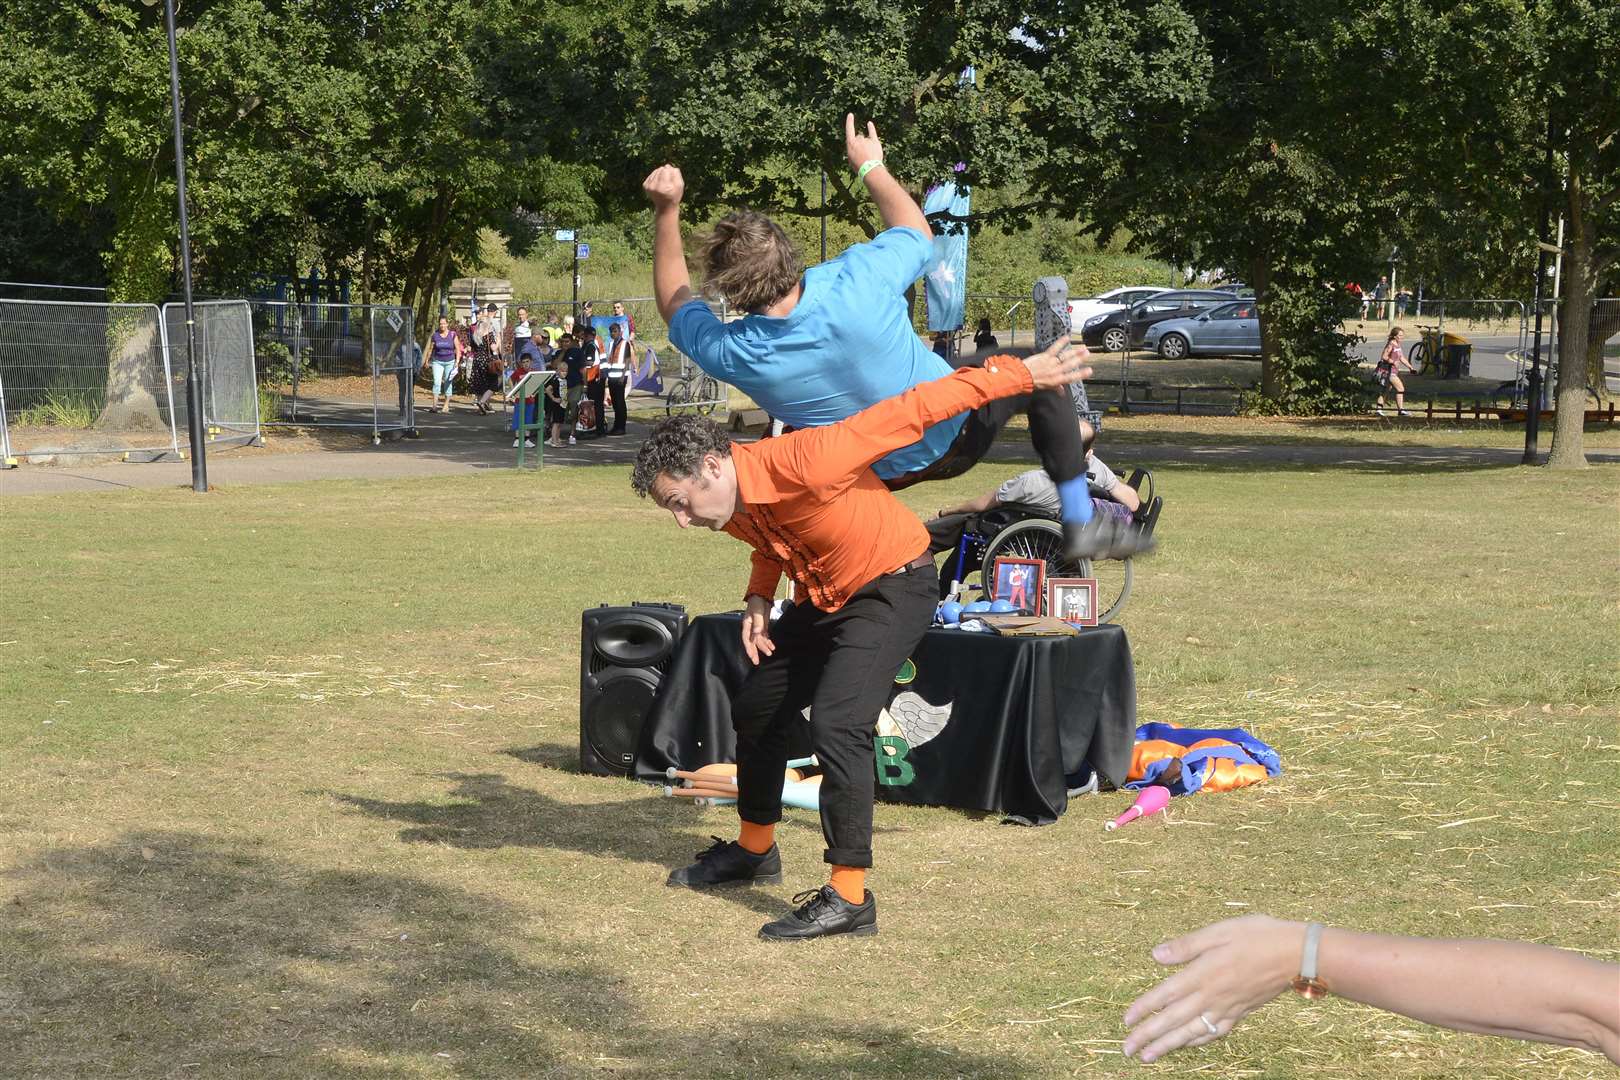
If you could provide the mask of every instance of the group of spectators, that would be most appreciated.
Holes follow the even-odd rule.
[[[492,302],[468,315],[460,326],[441,316],[427,346],[432,385],[431,412],[449,411],[458,378],[462,380],[479,414],[491,414],[494,395],[505,392],[533,370],[551,370],[557,377],[546,382],[543,393],[529,397],[512,414],[513,445],[534,446],[533,437],[518,426],[522,416],[532,425],[543,408],[547,444],[554,447],[574,445],[578,440],[623,435],[626,429],[626,397],[634,367],[634,320],[626,316],[623,301],[613,302],[608,341],[601,340],[592,321],[593,303],[584,302],[578,318],[548,312],[537,321],[522,305],[515,310],[515,322],[504,327],[499,307]],[[605,420],[609,403],[614,413],[611,428]]]
[[[1387,275],[1381,275],[1378,281],[1370,290],[1355,282],[1346,283],[1345,289],[1360,306],[1360,319],[1404,318],[1410,309],[1415,310],[1415,296],[1407,286],[1392,292]]]

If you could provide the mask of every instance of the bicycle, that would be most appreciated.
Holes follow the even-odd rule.
[[[1471,350],[1471,342],[1461,335],[1450,332],[1442,333],[1438,326],[1418,324],[1416,328],[1421,338],[1412,344],[1408,360],[1415,374],[1423,374],[1431,368],[1440,369],[1444,367],[1447,350],[1459,347]]]
[[[1492,398],[1498,400],[1506,398],[1511,409],[1527,408],[1529,401],[1529,378],[1530,366],[1523,353],[1508,353],[1518,363],[1518,372],[1515,378],[1500,383],[1492,392]],[[1543,391],[1549,398],[1557,389],[1558,369],[1555,363],[1548,361],[1543,363],[1542,380]],[[1601,398],[1595,388],[1589,385],[1585,388],[1588,409],[1601,407]]]
[[[706,373],[695,370],[687,359],[682,356],[680,380],[675,382],[665,399],[666,417],[689,411],[706,417],[711,414],[725,401],[719,381]]]

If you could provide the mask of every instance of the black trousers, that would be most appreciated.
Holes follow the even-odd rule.
[[[586,397],[595,404],[596,424],[592,434],[600,435],[607,430],[605,420],[605,379],[599,378],[586,384]]]
[[[937,578],[932,566],[884,576],[859,589],[838,612],[824,612],[805,602],[791,606],[770,628],[776,651],[753,669],[731,705],[737,740],[739,817],[765,826],[781,820],[781,787],[794,725],[807,723],[801,712],[808,706],[812,746],[823,771],[820,799],[826,863],[870,868],[875,777],[875,724],[890,695],[899,667],[911,656],[930,624],[937,599]]]
[[[968,471],[983,458],[1008,420],[1019,413],[1027,413],[1032,442],[1044,469],[1053,481],[1059,484],[1085,474],[1084,452],[1074,400],[1065,387],[994,400],[968,414],[957,437],[938,460],[921,470],[884,481],[889,490],[899,490],[919,482],[954,478]],[[974,358],[961,366],[982,366],[986,358]]]
[[[627,379],[613,380],[609,379],[607,383],[607,389],[612,403],[614,418],[612,430],[616,432],[621,432],[625,431],[627,414],[626,403],[626,395]]]

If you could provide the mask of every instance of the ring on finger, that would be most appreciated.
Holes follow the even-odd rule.
[[[1216,1024],[1212,1022],[1206,1013],[1201,1013],[1198,1017],[1207,1031],[1211,1035],[1219,1035],[1219,1030]]]

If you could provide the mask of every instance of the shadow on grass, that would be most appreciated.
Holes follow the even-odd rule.
[[[1522,448],[1436,447],[1373,444],[1339,445],[1280,445],[1249,442],[1240,438],[1212,438],[1196,445],[1147,445],[1136,440],[1122,441],[1104,450],[1100,440],[1097,451],[1122,477],[1135,467],[1181,466],[1213,472],[1234,473],[1329,471],[1388,476],[1462,474],[1509,470],[1521,467]],[[985,457],[985,461],[1034,467],[1040,464],[1027,442],[998,442]],[[1594,465],[1620,462],[1620,450],[1587,450],[1587,461]],[[1544,465],[1549,444],[1544,438],[1538,462]]]
[[[699,849],[708,845],[703,839],[703,811],[688,804],[643,795],[617,802],[572,802],[508,783],[500,774],[437,774],[455,784],[446,801],[391,801],[333,792],[318,792],[374,817],[412,824],[398,834],[403,842],[440,844],[467,849],[489,849],[507,847],[556,849],[671,868],[690,863]],[[784,896],[752,889],[720,889],[712,894],[773,919],[789,910]],[[786,827],[805,826],[791,817],[784,819]],[[619,787],[632,790],[627,782],[618,782]]]
[[[7,874],[11,901],[0,924],[0,1016],[8,1078],[113,1075],[281,1078],[421,1075],[426,1070],[453,1076],[572,1076],[603,1071],[618,1075],[784,1076],[801,1074],[1022,1076],[1012,1063],[944,1052],[878,1020],[823,1027],[808,1022],[719,1029],[650,997],[638,1002],[634,973],[612,971],[592,960],[588,943],[546,940],[535,914],[480,894],[382,871],[313,869],[254,849],[253,845],[187,832],[129,832],[111,843],[56,850]]]

